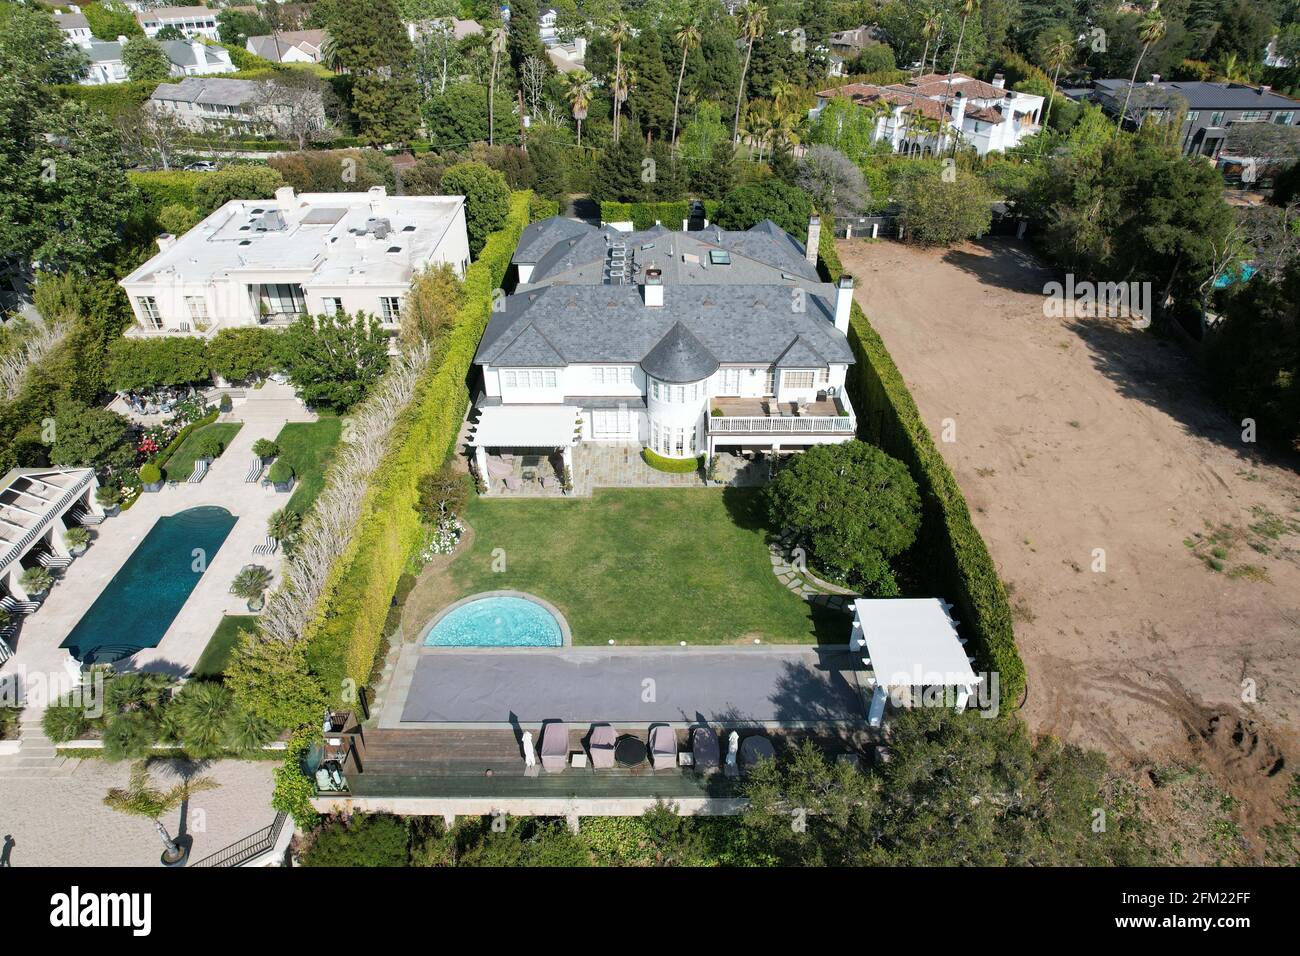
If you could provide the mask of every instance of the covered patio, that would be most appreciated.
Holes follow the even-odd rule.
[[[467,444],[474,449],[474,469],[488,495],[561,495],[573,483],[573,448],[581,439],[580,411],[576,406],[562,405],[517,406],[489,406],[478,409],[478,420],[472,424]]]
[[[962,711],[980,683],[965,648],[965,640],[958,636],[956,623],[949,613],[950,605],[936,598],[917,599],[859,599],[854,602],[854,616],[850,644],[855,651],[865,652],[862,662],[871,671],[866,683],[873,690],[868,722],[874,729],[882,723],[886,703],[892,700],[895,706],[912,706],[925,703],[936,690],[955,689],[955,706]]]

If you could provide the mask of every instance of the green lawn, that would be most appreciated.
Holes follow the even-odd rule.
[[[215,422],[198,428],[189,434],[163,467],[164,478],[169,481],[182,481],[188,479],[193,471],[198,446],[199,436],[206,434],[216,434],[220,439],[224,450],[242,427],[242,423],[236,422],[223,423]]]
[[[604,644],[611,638],[622,644],[729,643],[761,637],[766,643],[842,643],[848,640],[848,619],[841,613],[817,610],[782,586],[773,573],[765,540],[760,492],[754,489],[604,489],[590,499],[540,500],[475,498],[465,513],[474,533],[473,547],[454,558],[446,573],[454,586],[445,603],[482,590],[515,589],[536,594],[557,606],[568,618],[575,644]],[[504,555],[505,571],[493,572],[494,552]]]
[[[342,434],[342,422],[338,417],[323,417],[315,423],[287,423],[275,439],[280,448],[280,457],[292,467],[299,481],[286,507],[299,514],[305,514],[323,487],[325,470]]]
[[[256,615],[225,615],[221,620],[192,672],[192,676],[198,678],[218,678],[222,676],[241,630],[251,630],[256,620]]]

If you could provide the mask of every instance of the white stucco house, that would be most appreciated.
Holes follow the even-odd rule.
[[[170,113],[184,125],[194,130],[225,129],[237,135],[270,131],[290,119],[296,110],[312,110],[316,127],[324,128],[326,124],[324,104],[319,92],[282,89],[272,81],[187,77],[176,83],[164,83],[156,87],[149,100],[151,108]]]
[[[71,13],[56,13],[52,14],[66,41],[82,47],[89,45],[93,37],[89,23],[85,16],[79,12]]]
[[[246,39],[245,50],[268,61],[279,63],[321,63],[328,34],[324,29],[316,30],[284,31],[276,35],[251,36]]]
[[[668,458],[687,459],[728,448],[779,452],[855,438],[856,417],[845,391],[846,371],[854,361],[847,339],[853,280],[845,275],[836,286],[820,281],[815,264],[820,222],[811,221],[809,249],[768,220],[743,231],[670,232],[662,226],[631,234],[556,217],[527,226],[513,258],[519,283],[492,315],[474,361],[482,378],[472,444],[480,475],[491,474],[488,457],[518,448],[559,450],[568,465],[576,443],[638,444]]]
[[[170,72],[173,77],[216,75],[235,72],[239,69],[232,61],[228,51],[220,47],[208,45],[196,40],[174,40],[158,42],[170,64]],[[122,59],[122,50],[128,41],[127,37],[119,37],[117,41],[92,40],[83,47],[89,61],[86,71],[78,82],[82,85],[98,85],[123,82],[130,80],[129,72]]]
[[[872,142],[887,142],[895,152],[912,152],[924,155],[941,153],[952,148],[954,137],[963,145],[974,148],[980,156],[1013,148],[1039,130],[1045,97],[1007,89],[1002,75],[997,75],[990,84],[959,73],[925,75],[902,83],[885,86],[856,83],[821,91],[809,118],[816,119],[826,104],[835,98],[845,98],[859,105],[880,110]]]
[[[214,41],[219,41],[217,20],[218,10],[200,6],[180,6],[178,7],[162,7],[144,10],[136,13],[136,19],[147,37],[154,38],[164,28],[170,26],[175,27],[188,38],[201,37]]]
[[[403,300],[416,273],[431,264],[448,263],[462,276],[470,260],[463,196],[392,197],[381,185],[366,192],[296,194],[291,187],[280,188],[271,200],[228,202],[182,236],[159,236],[159,253],[120,282],[129,297],[136,321],[128,336],[211,335],[223,327],[287,326],[301,314],[368,313],[379,318],[392,335],[398,330]]]

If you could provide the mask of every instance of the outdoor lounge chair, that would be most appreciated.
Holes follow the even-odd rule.
[[[209,463],[207,459],[197,459],[194,464],[194,468],[188,480],[189,483],[196,483],[201,482],[206,475],[209,468]]]
[[[255,456],[252,461],[248,472],[245,479],[245,483],[254,483],[260,478],[264,468],[264,462],[262,458]]]
[[[278,540],[271,536],[267,536],[263,544],[255,545],[253,551],[254,555],[273,555],[278,549]]]
[[[677,766],[677,740],[675,730],[665,725],[659,725],[651,728],[649,739],[649,746],[651,762],[655,770],[672,768]]]
[[[551,772],[563,771],[567,765],[569,734],[567,724],[558,721],[544,725],[542,732],[540,751],[541,762],[544,769]]]
[[[593,726],[588,745],[593,769],[599,769],[612,768],[615,764],[615,749],[617,736],[613,727],[607,723]]]
[[[694,766],[697,773],[704,774],[717,772],[720,768],[720,750],[718,737],[712,728],[705,726],[692,729],[691,742]]]

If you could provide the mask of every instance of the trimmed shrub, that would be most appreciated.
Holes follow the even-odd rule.
[[[141,482],[147,485],[156,483],[162,480],[162,473],[160,467],[156,464],[152,462],[147,462],[139,468],[139,475]]]
[[[672,474],[685,474],[700,470],[703,466],[703,455],[685,459],[668,458],[658,454],[648,448],[642,448],[641,456],[647,465],[659,471]]]
[[[645,230],[651,228],[659,221],[668,230],[680,231],[682,220],[689,218],[691,204],[689,200],[667,202],[639,202],[633,203],[606,201],[601,203],[601,218],[603,222],[632,222],[635,230]],[[704,200],[705,218],[712,223],[719,203],[714,200]]]
[[[269,471],[268,476],[270,481],[275,484],[281,484],[288,483],[294,480],[294,472],[292,468],[288,463],[281,459],[277,459],[272,465]]]
[[[309,847],[302,857],[302,865],[308,867],[403,867],[407,864],[409,838],[406,823],[402,818],[385,814],[367,815],[358,814],[349,819],[331,818],[314,836]]]
[[[315,620],[303,636],[309,667],[329,699],[336,699],[346,688],[367,684],[380,645],[389,606],[409,557],[422,540],[422,527],[417,509],[420,479],[439,468],[451,452],[470,399],[466,380],[481,337],[491,315],[493,291],[502,285],[521,232],[529,222],[530,192],[513,193],[505,226],[489,236],[479,257],[470,265],[463,284],[464,302],[450,332],[443,361],[428,368],[412,399],[393,425],[388,453],[372,477],[356,531],[346,554],[332,567]]]
[[[262,438],[255,441],[252,447],[253,454],[262,458],[273,458],[279,454],[279,445],[272,439]]]
[[[195,187],[205,174],[198,172],[181,170],[169,171],[136,171],[128,172],[128,179],[139,191],[143,199],[152,207],[158,210],[167,205],[196,206]]]

